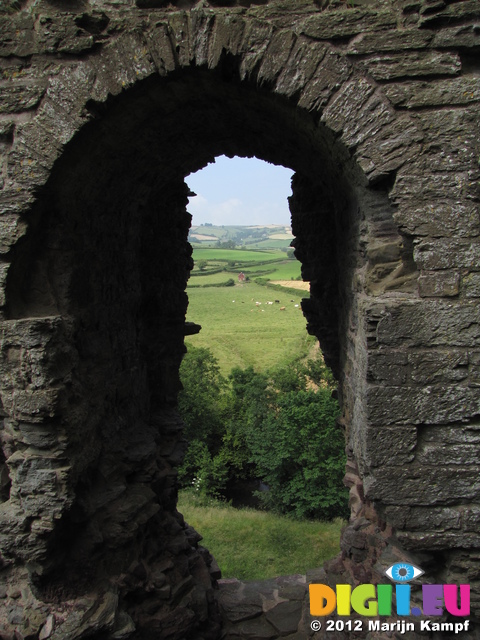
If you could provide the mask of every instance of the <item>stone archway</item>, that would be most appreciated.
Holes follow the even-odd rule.
[[[127,637],[136,628],[137,637],[214,637],[218,629],[210,577],[211,559],[176,511],[175,468],[182,456],[181,424],[174,410],[184,333],[196,329],[185,325],[185,285],[191,265],[184,177],[220,153],[257,156],[295,169],[292,219],[304,275],[312,284],[312,299],[304,308],[310,331],[320,339],[325,355],[340,377],[344,426],[347,434],[353,522],[343,537],[343,567],[356,581],[374,580],[375,564],[404,552],[391,538],[393,528],[402,544],[416,551],[438,550],[431,563],[441,557],[451,575],[465,562],[463,549],[477,547],[475,535],[469,533],[476,511],[464,506],[477,499],[475,475],[464,452],[439,464],[441,446],[474,431],[479,394],[457,374],[470,364],[464,348],[476,344],[476,305],[431,300],[430,295],[459,295],[446,253],[422,241],[413,254],[413,238],[426,217],[412,206],[411,180],[419,179],[423,123],[393,106],[375,80],[320,34],[323,15],[314,7],[278,18],[273,2],[271,15],[199,8],[188,12],[136,13],[127,27],[121,20],[101,47],[90,52],[90,41],[77,40],[77,56],[54,65],[33,119],[17,123],[8,135],[11,146],[5,186],[5,314],[2,326],[3,477],[3,508],[6,633],[48,637]],[[90,33],[103,33],[109,20],[93,15],[79,25]],[[47,28],[68,39],[68,12]],[[462,483],[434,489],[433,478],[457,477],[460,464]],[[17,57],[49,55],[48,39],[32,51],[16,51]],[[432,362],[446,357],[440,385],[431,377]],[[370,25],[372,32],[390,27],[388,10]],[[463,403],[452,411],[451,400]]]

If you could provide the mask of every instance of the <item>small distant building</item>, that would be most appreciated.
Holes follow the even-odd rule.
[[[246,279],[246,277],[244,273],[242,272],[240,272],[238,276],[238,282],[239,282],[243,283]]]

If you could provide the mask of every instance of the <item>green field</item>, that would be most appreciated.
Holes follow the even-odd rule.
[[[266,251],[207,248],[196,248],[193,253],[194,267],[191,273],[191,285],[203,285],[224,282],[230,278],[237,280],[240,271],[252,279],[256,277],[265,277],[269,280],[281,280],[300,279],[300,263],[296,260],[287,257],[285,252],[272,250]],[[213,275],[217,276],[220,272],[225,276],[208,280]]]
[[[195,262],[201,259],[216,261],[233,261],[246,262],[270,260],[285,259],[285,253],[277,250],[253,250],[210,248],[200,248],[194,247],[193,256]]]
[[[340,551],[339,541],[341,528],[345,523],[338,519],[332,522],[308,521],[300,521],[252,509],[239,509],[211,500],[207,507],[195,500],[195,496],[190,490],[179,494],[178,510],[183,513],[188,523],[196,529],[204,538],[201,544],[208,548],[218,562],[224,578],[235,577],[239,579],[259,580],[281,575],[304,573],[308,570],[321,565]]]
[[[244,367],[251,366],[260,371],[286,364],[306,356],[314,341],[305,331],[306,322],[300,308],[301,298],[309,295],[307,291],[274,290],[264,285],[269,281],[300,279],[300,264],[297,260],[288,258],[285,252],[277,250],[263,251],[211,248],[195,248],[193,255],[196,266],[192,272],[187,290],[189,301],[187,320],[202,325],[201,334],[187,338],[193,345],[210,348],[218,359],[222,372],[227,375],[234,366]],[[239,283],[238,276],[241,271],[249,278],[249,282]],[[235,286],[218,286],[232,280]],[[254,281],[258,277],[262,278],[262,286]],[[202,266],[202,271],[197,267],[200,261]]]
[[[237,246],[271,248],[277,248],[288,247],[293,239],[290,226],[282,225],[253,226],[231,225],[216,226],[211,224],[209,225],[192,226],[189,236],[189,240],[197,246],[215,246],[218,242],[233,241]]]
[[[189,304],[187,320],[202,325],[202,331],[197,335],[187,337],[192,345],[210,348],[217,358],[223,374],[228,374],[233,366],[246,367],[250,365],[260,372],[279,365],[286,365],[305,356],[316,341],[306,333],[306,321],[299,305],[302,297],[308,296],[308,292],[300,292],[296,295],[286,291],[278,291],[250,282],[230,287],[187,289]]]

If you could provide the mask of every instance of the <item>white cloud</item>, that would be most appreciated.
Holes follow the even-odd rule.
[[[195,218],[194,224],[198,225],[206,222],[218,225],[238,224],[237,220],[243,217],[244,206],[241,200],[237,198],[231,198],[222,202],[214,203],[210,202],[200,194],[189,200],[188,210]],[[247,221],[245,224],[249,224]]]

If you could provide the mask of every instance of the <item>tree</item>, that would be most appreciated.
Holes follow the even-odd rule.
[[[200,271],[204,271],[208,265],[208,263],[206,260],[202,259],[203,260],[198,260],[196,264],[197,264],[197,266]]]
[[[218,438],[223,432],[222,410],[218,400],[226,386],[226,381],[221,374],[217,360],[209,349],[194,346],[189,344],[180,368],[180,376],[183,388],[178,397],[178,407],[186,426],[184,433],[188,440],[197,439],[209,445],[218,445]]]
[[[342,483],[345,466],[343,431],[337,426],[338,404],[332,396],[333,378],[321,359],[276,370],[268,374],[255,372],[253,368],[234,368],[227,381],[221,376],[217,361],[208,349],[189,346],[180,371],[184,389],[179,395],[179,407],[186,424],[185,434],[189,441],[184,463],[178,472],[182,486],[193,486],[205,495],[228,497],[229,488],[244,480],[263,480],[271,489],[259,496],[269,509],[299,517],[327,519],[347,515],[347,493]],[[312,381],[316,384],[316,390],[307,389]]]
[[[247,434],[247,442],[261,478],[270,488],[269,492],[260,494],[266,505],[274,510],[300,517],[328,519],[338,516],[344,517],[347,512],[347,493],[341,482],[345,471],[344,435],[336,423],[339,409],[328,388],[322,388],[315,391],[291,391],[278,395],[275,404],[267,419],[263,421],[261,430],[250,429]]]

